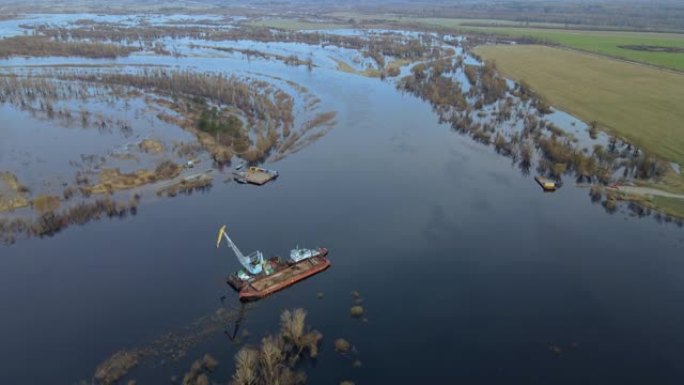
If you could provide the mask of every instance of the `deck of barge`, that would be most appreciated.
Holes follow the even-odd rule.
[[[321,256],[317,256],[303,261],[287,267],[274,273],[274,274],[262,277],[250,282],[245,283],[244,287],[240,290],[240,298],[245,300],[261,298],[273,293],[320,272],[326,269],[330,266],[329,260]]]
[[[265,172],[259,171],[247,171],[245,174],[245,180],[249,183],[258,185],[262,185],[276,178],[277,176]]]
[[[538,184],[542,187],[544,191],[555,191],[557,187],[557,186],[556,182],[550,179],[540,176],[536,176],[535,179]]]
[[[296,277],[309,270],[313,269],[318,265],[325,263],[325,260],[321,258],[312,258],[299,263],[298,263],[264,278],[252,282],[251,285],[255,290],[261,291],[273,286],[281,285],[290,279]]]
[[[236,180],[243,183],[248,183],[256,185],[262,185],[267,183],[277,178],[279,173],[271,170],[262,169],[255,167],[249,167],[245,172],[234,173]]]

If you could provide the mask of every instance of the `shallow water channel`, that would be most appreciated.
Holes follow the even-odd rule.
[[[300,306],[308,310],[308,322],[325,335],[321,353],[316,362],[303,365],[311,384],[334,384],[349,378],[357,384],[484,383],[678,383],[684,375],[681,354],[684,338],[684,234],[680,228],[618,213],[610,215],[587,198],[588,190],[567,186],[552,194],[543,194],[530,175],[524,175],[506,158],[441,124],[427,103],[396,91],[394,84],[321,67],[310,71],[273,62],[207,59],[208,69],[260,73],[292,80],[308,88],[325,106],[338,112],[336,127],[316,143],[272,165],[281,175],[278,180],[261,188],[218,181],[211,190],[186,197],[142,202],[138,216],[69,228],[54,237],[24,241],[0,249],[0,371],[3,384],[70,384],[90,379],[97,365],[118,350],[146,345],[164,333],[182,328],[237,298],[223,279],[239,265],[228,249],[215,249],[216,232],[223,223],[242,250],[284,255],[295,245],[328,247],[332,264],[329,270],[249,307],[240,328],[249,331],[248,343],[256,343],[267,333],[276,331],[281,310]],[[206,351],[215,356],[222,365],[211,377],[216,383],[228,383],[238,347],[218,332],[177,361],[143,362],[129,375],[140,383],[168,383],[172,375],[180,376]],[[361,294],[368,321],[349,318],[353,290]],[[339,356],[331,344],[338,336],[348,339],[356,349],[352,356]],[[364,366],[351,367],[357,357]],[[200,59],[189,58],[198,67]]]

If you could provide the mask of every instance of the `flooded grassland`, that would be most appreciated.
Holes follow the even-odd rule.
[[[63,369],[40,370],[23,377],[23,365],[6,372],[13,383],[58,382],[111,384],[141,382],[265,384],[376,383],[391,377],[398,383],[415,383],[427,373],[449,380],[463,378],[482,383],[510,372],[528,378],[573,378],[573,359],[591,367],[600,342],[583,321],[566,325],[566,308],[593,315],[599,303],[618,311],[632,308],[598,274],[581,275],[596,292],[593,302],[575,301],[585,288],[567,276],[583,274],[583,263],[610,276],[596,249],[608,260],[628,260],[615,279],[617,288],[633,288],[638,263],[654,234],[663,239],[663,261],[681,247],[679,212],[629,190],[613,189],[615,182],[649,181],[673,171],[672,165],[551,106],[527,87],[504,78],[493,62],[482,61],[470,51],[490,38],[409,31],[351,29],[299,31],[254,27],[230,17],[211,15],[148,16],[69,14],[0,21],[0,108],[0,238],[8,269],[31,276],[36,258],[51,268],[40,283],[7,280],[5,293],[21,293],[0,299],[17,309],[0,329],[21,360],[40,367],[65,354]],[[254,306],[239,307],[221,277],[236,265],[216,258],[214,227],[227,221],[247,247],[281,254],[298,241],[329,243],[334,268]],[[234,168],[248,164],[280,169],[282,175],[276,183],[256,189],[231,183]],[[554,315],[541,326],[523,330],[524,338],[506,340],[518,323],[533,325],[528,300]],[[28,238],[54,235],[69,226],[135,215],[127,220],[70,230],[42,243]],[[555,194],[542,194],[532,180],[535,175],[548,177],[563,187]],[[93,327],[70,355],[62,352],[84,323]],[[626,332],[655,326],[637,315],[623,325]],[[636,279],[642,289],[670,300],[680,297]],[[609,352],[630,361],[618,331]],[[416,363],[409,348],[428,341],[426,360]],[[675,378],[679,370],[662,361],[644,363]],[[598,237],[575,213],[605,226],[605,237]],[[538,372],[517,359],[523,351],[543,363]],[[682,334],[675,330],[660,340],[667,354]],[[591,324],[599,330],[610,330],[614,318],[605,315]],[[435,279],[420,280],[431,299],[417,294],[412,283],[429,275]],[[651,214],[669,226],[629,218]],[[542,296],[529,282],[548,288],[556,297]],[[621,230],[633,235],[627,241],[612,241]],[[597,246],[589,250],[576,239],[585,237]],[[23,328],[21,319],[31,314],[35,324]],[[61,332],[45,335],[44,322]],[[453,356],[460,364],[457,374],[450,369]],[[583,341],[591,353],[579,359]],[[509,266],[517,274],[505,275],[500,265]],[[51,311],[30,304],[49,302]],[[69,255],[63,265],[53,253]],[[639,349],[653,344],[636,339]],[[496,282],[511,283],[500,292]],[[35,349],[45,341],[50,349]],[[473,330],[465,337],[456,330]]]
[[[240,158],[252,164],[276,161],[321,137],[333,124],[336,111],[316,111],[321,100],[300,84],[248,71],[238,75],[214,68],[221,58],[273,61],[311,71],[318,67],[332,67],[345,73],[385,79],[402,76],[396,86],[430,102],[442,121],[514,160],[526,174],[536,164],[536,171],[559,181],[565,175],[591,186],[591,199],[602,202],[607,211],[616,211],[620,200],[633,202],[628,206],[641,215],[657,207],[652,199],[604,187],[634,179],[647,181],[670,172],[670,165],[617,138],[600,138],[595,126],[565,118],[522,84],[515,84],[502,78],[493,62],[481,64],[470,52],[470,48],[482,42],[477,38],[388,31],[342,34],[277,30],[171,19],[152,23],[145,19],[109,18],[105,21],[69,16],[60,23],[25,23],[19,25],[32,36],[11,36],[0,41],[0,55],[6,58],[1,97],[8,114],[23,111],[35,118],[59,121],[64,128],[79,124],[82,129],[118,130],[118,139],[106,138],[107,149],[90,142],[100,150],[79,149],[81,159],[60,160],[73,179],[61,178],[61,192],[45,180],[32,180],[45,186],[33,189],[9,168],[6,174],[2,208],[14,214],[0,223],[5,243],[13,243],[18,236],[49,235],[72,223],[84,223],[92,217],[119,216],[136,212],[142,186],[157,185],[157,195],[173,195],[211,186],[213,165],[221,168]],[[182,171],[200,159],[204,153],[204,173]],[[151,137],[148,122],[170,125]],[[668,222],[681,213],[661,207]],[[44,159],[53,171],[60,161]],[[56,62],[58,57],[74,58],[68,63]],[[159,143],[150,151],[144,141]],[[146,114],[147,122],[132,122]],[[191,134],[191,140],[174,137]],[[93,194],[101,199],[88,203]],[[50,152],[66,150],[62,145]],[[9,142],[4,145],[19,149]]]
[[[279,160],[317,140],[333,127],[336,111],[322,111],[319,98],[302,85],[275,77],[243,71],[236,73],[215,68],[223,56],[202,54],[196,40],[183,42],[184,53],[168,58],[162,44],[156,41],[148,47],[133,48],[110,43],[82,42],[71,36],[65,41],[42,36],[20,37],[2,39],[5,62],[0,87],[0,94],[5,116],[20,120],[22,124],[13,124],[5,130],[3,169],[2,222],[0,226],[5,243],[13,243],[18,237],[51,234],[72,223],[80,224],[102,215],[121,216],[136,212],[139,199],[148,192],[169,196],[211,186],[213,172],[240,160],[253,164]],[[131,63],[92,60],[125,56]],[[62,63],[58,56],[73,58],[72,63]],[[227,52],[250,58],[251,52]],[[289,65],[303,65],[296,61],[292,62],[277,56]],[[59,142],[51,144],[42,138],[53,138]],[[135,50],[141,57],[129,57]],[[214,52],[222,47],[208,47]]]

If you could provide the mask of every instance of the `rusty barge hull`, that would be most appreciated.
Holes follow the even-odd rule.
[[[228,283],[239,292],[239,297],[241,301],[252,301],[260,299],[286,288],[323,271],[330,267],[330,262],[325,255],[320,255],[289,265],[282,265],[277,267],[277,270],[273,274],[260,276],[248,281],[242,281],[234,275],[228,276]]]

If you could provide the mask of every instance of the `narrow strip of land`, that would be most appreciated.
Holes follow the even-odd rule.
[[[672,193],[657,189],[648,187],[630,186],[620,186],[616,189],[623,192],[628,194],[652,196],[663,197],[667,198],[680,199],[684,199],[684,195]]]

